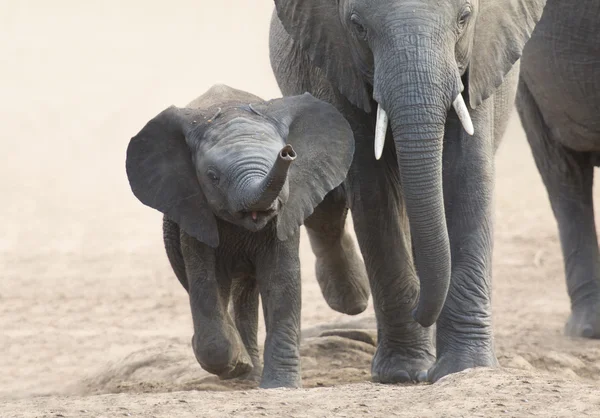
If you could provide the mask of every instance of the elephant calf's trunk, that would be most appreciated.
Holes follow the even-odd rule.
[[[247,210],[252,211],[259,211],[268,209],[280,194],[287,181],[287,175],[291,164],[296,158],[296,153],[290,144],[287,145],[281,149],[273,166],[265,178],[253,188],[252,195],[249,200]]]

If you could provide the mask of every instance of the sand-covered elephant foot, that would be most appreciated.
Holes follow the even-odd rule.
[[[338,312],[350,315],[356,315],[362,313],[367,307],[370,294],[369,282],[364,264],[352,239],[348,234],[344,234],[339,242],[317,257],[316,262],[316,276],[325,300],[332,309]]]
[[[249,381],[254,382],[258,384],[261,380],[262,374],[263,369],[261,363],[258,364],[254,362],[253,363],[252,369],[248,372],[241,375],[237,377],[238,380],[245,381]]]
[[[286,373],[285,375],[281,374],[276,376],[265,376],[264,373],[259,386],[262,389],[290,388],[301,388],[302,386],[301,376],[300,373]]]
[[[259,384],[261,380],[263,372],[263,367],[260,356],[258,350],[254,351],[254,349],[244,344],[249,355],[251,360],[252,366],[249,371],[238,376],[235,379],[242,381],[249,381],[254,383]]]
[[[418,382],[429,382],[434,383],[443,377],[451,374],[478,367],[498,367],[499,365],[491,343],[482,345],[478,344],[469,346],[469,342],[465,342],[454,350],[448,350],[439,355],[439,357],[433,366],[429,370],[420,372],[417,376]]]
[[[389,348],[383,340],[379,344],[375,355],[373,359],[371,371],[373,381],[379,383],[393,384],[394,383],[405,383],[416,382],[419,372],[423,370],[427,370],[432,365],[435,360],[434,350],[431,344],[421,344],[414,347]]]
[[[251,374],[253,367],[253,363],[246,349],[242,343],[236,330],[229,328],[222,332],[204,335],[199,334],[195,334],[192,340],[192,344],[195,356],[202,368],[208,372],[216,375],[225,380],[237,378]]]
[[[600,339],[600,323],[599,304],[591,304],[580,307],[574,309],[569,318],[565,326],[565,334],[570,337],[577,338],[581,338]]]
[[[265,366],[262,372],[259,387],[262,389],[287,388],[302,388],[302,381],[299,351],[295,350],[291,351],[279,349],[271,352],[277,352],[277,356],[271,356],[271,361],[265,361]],[[269,347],[265,347],[265,351],[269,351]]]

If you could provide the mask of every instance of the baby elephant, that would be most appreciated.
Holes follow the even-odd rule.
[[[225,379],[237,377],[260,378],[261,388],[301,387],[299,344],[300,336],[301,285],[299,254],[299,227],[328,193],[343,182],[353,158],[354,142],[352,130],[341,114],[332,106],[307,94],[277,99],[266,102],[255,96],[223,85],[216,85],[185,108],[169,107],[149,122],[128,144],[126,168],[132,191],[141,202],[162,212],[164,241],[170,263],[178,278],[189,294],[194,330],[192,345],[197,360],[204,369]],[[262,375],[257,342],[259,294],[262,300],[267,334]],[[233,320],[228,310],[230,299],[233,306]]]

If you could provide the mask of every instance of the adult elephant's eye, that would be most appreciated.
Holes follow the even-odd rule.
[[[350,18],[351,21],[355,32],[357,37],[362,40],[366,40],[367,36],[367,30],[363,24],[361,23],[360,19],[357,15],[353,13]]]
[[[467,24],[471,16],[472,11],[471,8],[470,4],[466,4],[462,9],[458,19],[458,24],[459,30],[462,30]]]
[[[207,177],[215,184],[219,182],[219,177],[217,173],[214,169],[208,169],[206,173]]]

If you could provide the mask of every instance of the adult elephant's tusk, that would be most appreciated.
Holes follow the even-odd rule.
[[[375,137],[374,145],[375,157],[377,161],[381,158],[385,142],[388,124],[388,117],[386,113],[382,107],[378,104],[376,120]]]
[[[453,103],[453,107],[457,114],[462,125],[466,132],[470,135],[474,135],[474,129],[472,121],[467,107],[461,93],[460,92]]]

